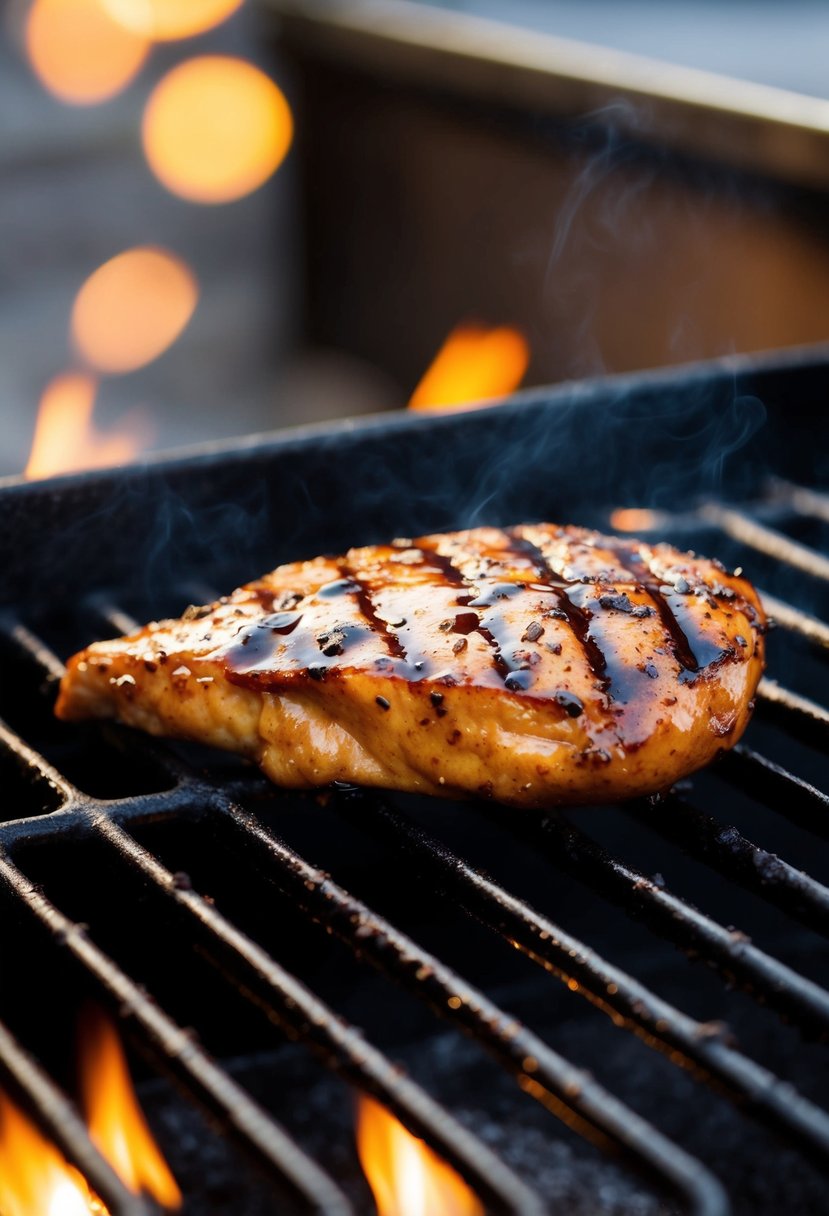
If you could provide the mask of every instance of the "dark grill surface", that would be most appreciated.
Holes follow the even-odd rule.
[[[81,999],[93,997],[117,1011],[132,1043],[208,1114],[210,1133],[234,1138],[273,1187],[275,1211],[342,1213],[366,1210],[273,1106],[223,1060],[292,1039],[311,1049],[308,1090],[327,1069],[380,1099],[465,1175],[493,1213],[556,1211],[539,1172],[501,1148],[505,1137],[460,1116],[410,1044],[435,1039],[442,1018],[516,1081],[515,1110],[535,1101],[556,1135],[587,1138],[634,1175],[630,1200],[589,1194],[572,1211],[819,1212],[825,1199],[820,1172],[829,1163],[829,1116],[820,1104],[829,1011],[825,977],[829,898],[825,846],[829,820],[824,757],[829,728],[823,685],[829,641],[829,476],[819,465],[828,427],[816,411],[829,390],[829,367],[803,359],[782,366],[741,364],[567,389],[490,412],[445,419],[407,419],[254,444],[136,471],[0,489],[6,609],[0,634],[0,770],[4,774],[0,864],[6,942],[0,946],[0,1078],[83,1171],[114,1214],[148,1212],[97,1155],[70,1103],[68,1026]],[[346,789],[308,795],[277,791],[241,762],[143,738],[115,726],[66,727],[50,717],[61,660],[82,643],[207,598],[286,559],[436,528],[542,519],[607,527],[612,506],[653,507],[647,533],[740,565],[761,588],[777,622],[756,716],[743,743],[715,766],[660,800],[547,815]],[[729,1136],[754,1143],[755,1165],[731,1168],[719,1147],[711,1102],[738,1107]],[[694,1080],[678,1102],[670,1075],[676,1065]],[[615,1063],[630,1047],[630,1084]],[[650,1049],[665,1058],[667,1073],[652,1072]]]

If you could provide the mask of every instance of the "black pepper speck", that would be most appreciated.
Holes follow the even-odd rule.
[[[584,704],[578,696],[565,690],[556,691],[553,698],[565,711],[569,717],[578,717],[584,712]]]

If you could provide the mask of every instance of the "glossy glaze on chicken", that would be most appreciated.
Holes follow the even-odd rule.
[[[764,613],[752,585],[705,558],[575,528],[540,524],[503,529],[483,528],[355,549],[343,556],[288,564],[209,606],[187,610],[181,620],[152,623],[129,637],[93,644],[70,660],[56,709],[62,718],[112,717],[155,734],[185,737],[240,752],[256,761],[276,784],[310,788],[338,781],[436,794],[484,796],[531,806],[605,801],[656,792],[705,764],[738,740],[747,724],[763,666]]]

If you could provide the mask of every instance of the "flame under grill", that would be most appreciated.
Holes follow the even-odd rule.
[[[54,685],[63,667],[52,646],[67,652],[77,638],[129,630],[131,619],[120,602],[102,597],[102,588],[120,585],[116,562],[103,560],[102,577],[57,569],[55,584],[79,583],[73,624],[47,606],[42,591],[9,606],[0,631],[10,725],[0,725],[0,762],[13,776],[0,837],[1,896],[21,923],[73,966],[93,995],[118,1010],[133,1040],[265,1168],[297,1210],[344,1216],[355,1209],[338,1183],[153,994],[95,931],[62,907],[61,882],[43,881],[41,858],[72,843],[72,865],[89,852],[88,882],[102,863],[144,892],[163,924],[174,925],[217,969],[219,980],[261,1011],[288,1036],[307,1045],[323,1065],[384,1103],[460,1172],[494,1213],[540,1213],[551,1210],[531,1178],[519,1173],[298,976],[187,875],[168,866],[151,844],[152,833],[172,824],[214,833],[300,915],[340,942],[346,951],[471,1037],[547,1111],[643,1173],[685,1211],[713,1216],[731,1211],[727,1183],[496,1000],[396,922],[355,896],[278,832],[280,808],[306,797],[277,791],[246,768],[189,761],[184,752],[116,728],[81,730],[66,744],[47,726]],[[390,874],[416,874],[430,897],[446,901],[512,948],[612,1019],[620,1035],[630,1032],[730,1101],[820,1168],[829,1165],[829,1113],[739,1047],[724,1024],[700,1020],[479,867],[407,811],[407,800],[357,790],[332,792],[325,809],[349,832],[370,837]],[[714,781],[725,791],[713,812],[695,790],[678,789],[660,804],[634,803],[612,812],[632,826],[663,839],[721,878],[820,935],[829,930],[829,888],[728,824],[729,790],[817,838],[829,835],[829,800],[796,761],[807,746],[826,752],[829,710],[771,677],[760,686],[757,727],[793,739],[794,770],[757,750],[753,733],[718,765]],[[806,1054],[829,1035],[829,991],[780,956],[601,844],[593,812],[536,816],[487,805],[454,807],[470,835],[493,825],[510,847],[528,846],[554,876],[567,875],[801,1031]],[[758,562],[782,636],[801,648],[813,687],[829,647],[828,626],[780,594],[789,585],[793,601],[807,584],[820,602],[829,578],[829,557],[785,533],[829,521],[829,495],[777,481],[772,495],[735,509],[714,497],[660,523],[661,534],[681,545],[705,531],[705,551],[739,556],[751,574]],[[149,1213],[145,1202],[128,1193],[96,1151],[61,1087],[0,1019],[0,1083],[18,1096],[114,1213]],[[119,521],[74,505],[108,482],[97,474],[49,492],[26,486],[29,530],[59,518],[60,505],[106,548]],[[176,492],[211,478],[235,461],[248,478],[261,473],[268,453],[262,443],[243,454],[198,459],[174,473]],[[423,436],[468,443],[499,423],[470,417],[421,423]],[[123,770],[112,789],[96,782],[95,748],[115,747]],[[376,439],[401,445],[417,431],[368,424],[361,440],[372,460]],[[331,436],[306,439],[306,475],[331,456]],[[17,543],[15,562],[29,565],[32,587],[50,575],[40,556],[22,557]],[[222,577],[218,561],[198,566],[203,577]],[[173,940],[155,944],[176,969]],[[526,422],[532,403],[503,414]],[[181,603],[193,585],[167,588]],[[13,514],[21,488],[4,492]]]

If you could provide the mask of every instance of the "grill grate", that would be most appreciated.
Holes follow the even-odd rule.
[[[319,1051],[329,1065],[377,1096],[442,1153],[499,1212],[541,1213],[546,1207],[533,1190],[382,1055],[193,891],[182,890],[173,876],[131,837],[122,824],[151,815],[226,814],[258,848],[266,850],[277,885],[284,885],[310,915],[321,917],[348,943],[476,1035],[519,1078],[522,1088],[589,1134],[596,1132],[635,1156],[641,1165],[685,1198],[688,1211],[714,1215],[728,1210],[718,1184],[700,1165],[596,1083],[589,1075],[564,1060],[476,989],[276,839],[224,793],[161,755],[163,749],[139,738],[127,745],[155,755],[178,780],[174,792],[100,804],[83,796],[8,729],[4,743],[60,790],[68,801],[49,818],[53,833],[78,825],[96,832],[195,922],[225,954],[235,981]],[[83,928],[67,919],[38,892],[11,860],[0,860],[0,876],[32,913],[72,952],[136,1030],[200,1100],[299,1191],[315,1210],[337,1213],[350,1210],[344,1198],[299,1147],[255,1104],[88,938]],[[59,660],[30,631],[17,626],[8,635],[52,678],[62,670]],[[42,836],[44,819],[0,825],[0,839],[8,848],[35,825]],[[114,618],[120,627],[129,623],[121,611]]]
[[[225,983],[231,984],[289,1035],[306,1043],[326,1067],[379,1098],[458,1169],[494,1212],[543,1213],[546,1202],[483,1142],[287,969],[137,839],[135,828],[148,822],[222,820],[245,855],[254,856],[271,883],[306,916],[484,1047],[527,1094],[582,1135],[617,1151],[698,1216],[724,1216],[731,1209],[722,1185],[704,1166],[443,961],[307,860],[264,825],[256,805],[280,796],[252,773],[225,781],[208,778],[159,743],[116,731],[125,754],[167,776],[169,789],[104,800],[85,795],[13,728],[0,724],[0,751],[23,770],[29,785],[45,788],[57,809],[0,823],[0,878],[12,902],[76,963],[91,987],[117,1008],[136,1042],[272,1174],[304,1210],[341,1216],[353,1210],[340,1188],[263,1107],[75,921],[31,881],[20,849],[66,836],[95,842],[148,886],[167,911],[219,962]],[[594,1006],[790,1142],[815,1164],[829,1165],[829,1114],[735,1046],[722,1024],[701,1022],[663,998],[401,814],[387,797],[345,790],[330,800],[334,814],[374,836],[392,863],[421,874],[443,895]],[[534,816],[476,804],[467,814],[492,820],[507,838],[522,838],[551,866],[566,872],[796,1026],[809,1038],[829,1037],[829,991],[617,856],[563,815]],[[818,932],[829,927],[829,889],[675,792],[660,804],[642,803],[623,808],[626,814],[723,877]],[[0,1077],[86,1175],[115,1215],[139,1216],[150,1208],[126,1192],[94,1148],[61,1090],[0,1022]],[[743,744],[719,765],[720,779],[811,833],[826,838],[829,797],[805,778]],[[797,570],[820,582],[829,578],[829,564],[820,552],[789,538],[753,515],[711,503],[698,512],[707,529],[771,560],[777,571]],[[758,721],[774,723],[803,745],[826,746],[829,711],[768,678],[759,695]],[[63,665],[29,621],[5,619],[2,640],[30,674],[32,687],[47,706]],[[819,656],[829,643],[828,625],[771,595],[767,597],[781,628]],[[829,498],[791,484],[776,484],[772,505],[786,517],[829,519]],[[85,619],[122,632],[133,623],[122,607],[97,600]]]

